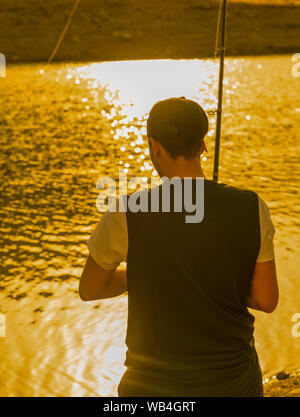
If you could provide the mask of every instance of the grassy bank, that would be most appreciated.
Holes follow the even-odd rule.
[[[135,0],[82,0],[64,40],[55,57],[56,61],[79,61],[166,58],[191,58],[213,56],[218,9],[218,2],[214,0],[153,0],[149,1]],[[240,55],[286,53],[299,52],[300,28],[299,30],[300,8],[296,5],[299,1],[264,0],[263,4],[258,4],[257,0],[230,0],[228,10],[227,55]],[[73,4],[75,0],[50,0],[46,2],[42,0],[2,0],[0,18],[0,52],[5,54],[8,62],[46,61],[54,47],[63,29]]]

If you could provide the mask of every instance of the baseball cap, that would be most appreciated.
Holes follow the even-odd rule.
[[[198,139],[203,139],[207,133],[209,127],[207,114],[197,102],[183,97],[174,97],[159,101],[150,110],[147,122],[147,136],[159,140],[159,137],[164,136],[180,137],[180,140]]]

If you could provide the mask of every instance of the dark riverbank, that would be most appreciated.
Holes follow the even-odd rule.
[[[183,2],[178,0],[153,1],[129,0],[85,0],[80,3],[64,40],[55,57],[55,61],[80,61],[172,58],[195,58],[212,56],[214,51],[218,9],[218,2],[213,0],[187,0]],[[227,55],[244,55],[290,53],[299,52],[300,26],[299,28],[300,12],[297,1],[264,0],[263,5],[254,0],[231,0],[228,7]],[[0,52],[4,54],[8,62],[21,62],[46,61],[54,48],[70,13],[75,0],[53,0],[46,2],[41,0],[1,1],[0,26]]]
[[[282,372],[264,382],[264,396],[269,397],[300,397],[300,370],[289,373]]]

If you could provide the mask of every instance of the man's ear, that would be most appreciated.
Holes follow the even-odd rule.
[[[149,148],[152,147],[153,142],[153,138],[148,136],[148,140]]]
[[[160,153],[160,148],[161,146],[159,142],[153,138],[151,137],[148,138],[149,142],[149,146],[155,158],[159,157]]]
[[[153,149],[153,145],[155,141],[155,139],[151,137],[148,137],[149,144],[149,148],[151,146]]]

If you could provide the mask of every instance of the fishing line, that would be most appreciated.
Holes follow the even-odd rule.
[[[45,68],[51,63],[55,56],[65,36],[70,25],[74,15],[79,5],[80,1],[81,0],[75,0],[73,7],[68,18],[65,26],[58,40],[56,45],[51,54],[45,66]]]
[[[216,30],[216,34],[214,52],[214,62],[216,62],[217,57],[219,50],[220,32],[220,25],[222,13],[222,0],[219,0],[219,5],[217,21]],[[208,110],[207,109],[207,114],[211,116],[213,116],[217,113],[217,109],[212,108]]]
[[[219,0],[219,4],[218,17],[217,21],[216,36],[214,52],[215,60],[219,51],[220,32],[220,27],[222,12],[222,0]]]

